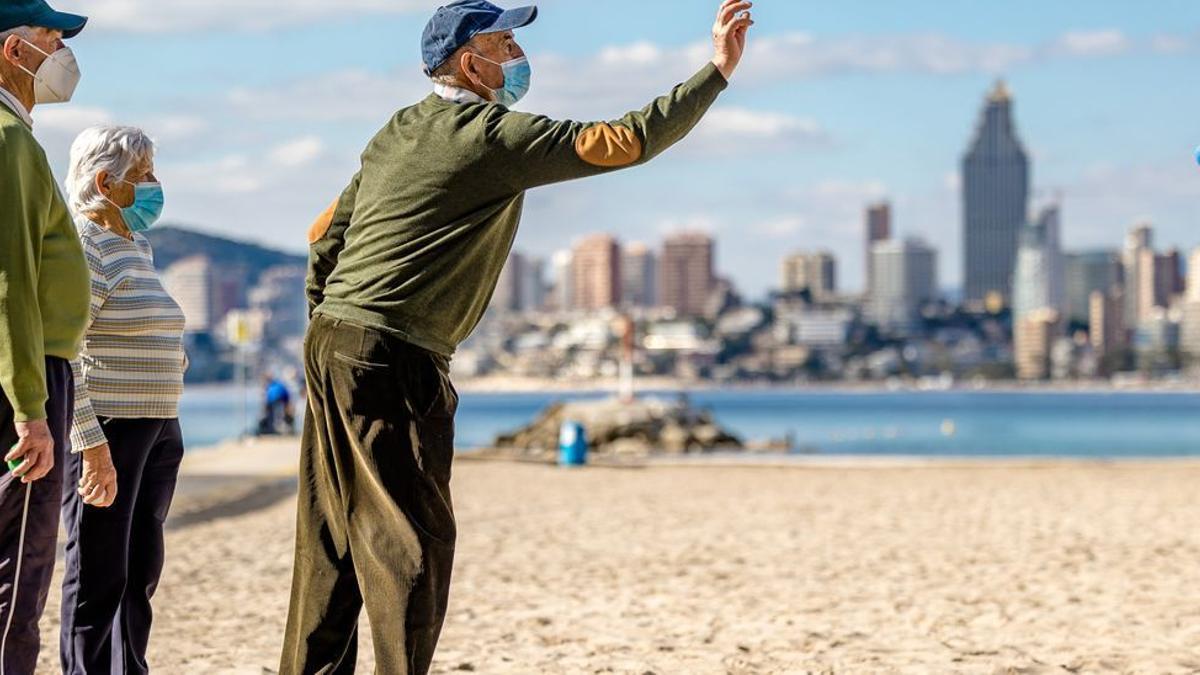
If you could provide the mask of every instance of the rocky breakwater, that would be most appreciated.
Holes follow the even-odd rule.
[[[642,457],[658,454],[686,454],[745,450],[744,440],[717,425],[710,410],[692,408],[684,399],[672,401],[650,398],[631,402],[623,402],[616,399],[551,404],[532,424],[512,433],[498,436],[495,442],[496,452],[540,459],[552,459],[558,451],[560,431],[564,422],[577,422],[585,428],[590,452],[600,456],[627,457]]]

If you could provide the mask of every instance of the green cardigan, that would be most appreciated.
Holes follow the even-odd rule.
[[[447,357],[472,332],[489,303],[513,243],[527,189],[643,164],[683,138],[699,121],[728,83],[711,63],[686,82],[642,109],[613,122],[579,123],[513,111],[494,103],[453,103],[434,95],[395,114],[363,152],[361,170],[310,231],[309,301],[313,312],[364,326],[385,330],[412,344]]]
[[[45,356],[69,360],[77,357],[89,314],[90,278],[81,243],[43,151],[22,119],[0,102],[0,388],[14,409],[16,422],[46,419],[45,404],[48,398],[45,376]]]

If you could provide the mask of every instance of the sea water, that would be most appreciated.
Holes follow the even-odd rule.
[[[1200,456],[1200,393],[884,392],[876,393],[767,390],[696,391],[687,395],[693,405],[711,409],[717,422],[748,440],[791,439],[797,452],[841,455],[1094,457],[1103,458]],[[457,418],[456,446],[462,451],[489,446],[497,434],[521,427],[553,401],[602,398],[604,394],[464,393]],[[188,447],[202,448],[230,438],[254,424],[257,414],[257,394],[224,387],[189,388],[182,403],[181,418]],[[679,392],[659,392],[650,395],[676,398]]]

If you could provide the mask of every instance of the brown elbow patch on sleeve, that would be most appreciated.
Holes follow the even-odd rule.
[[[333,217],[339,201],[335,200],[316,220],[311,226],[308,232],[308,241],[310,245],[315,243],[325,236],[332,224]]]
[[[628,166],[636,162],[642,157],[643,149],[641,140],[632,129],[622,126],[616,126],[605,123],[593,126],[580,133],[575,145],[577,155],[588,164],[601,167],[619,167]]]

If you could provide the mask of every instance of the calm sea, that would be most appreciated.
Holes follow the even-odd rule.
[[[865,455],[1100,457],[1155,457],[1200,456],[1200,394],[1102,393],[982,393],[978,392],[898,393],[860,393],[763,391],[691,392],[692,403],[712,409],[719,423],[752,441],[792,436],[799,450],[824,454]],[[597,399],[601,394],[463,394],[457,421],[457,445],[462,450],[488,446],[496,434],[524,425],[553,400]],[[191,388],[182,404],[182,422],[189,447],[203,448],[237,435],[242,417],[236,388]],[[246,395],[249,424],[255,419],[257,392]]]

